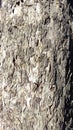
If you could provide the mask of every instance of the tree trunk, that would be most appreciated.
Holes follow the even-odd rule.
[[[2,0],[0,3],[0,130],[73,130],[73,72],[73,24],[72,20],[73,16],[73,5],[72,0],[15,0]]]

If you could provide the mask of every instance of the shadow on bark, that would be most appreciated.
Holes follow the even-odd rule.
[[[69,9],[69,14],[72,19],[73,17],[73,0],[67,0],[67,2],[70,8]]]
[[[69,50],[69,56],[67,60],[66,71],[65,82],[66,80],[65,85],[67,85],[67,88],[65,89],[68,89],[66,94],[67,94],[65,99],[64,114],[64,120],[63,129],[61,130],[73,130],[73,39],[71,38],[70,37]]]

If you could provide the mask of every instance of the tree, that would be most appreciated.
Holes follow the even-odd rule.
[[[22,0],[16,1],[14,0],[6,1],[2,0],[0,6],[0,63],[0,129],[3,130],[61,130],[73,130],[73,109],[72,111],[73,105],[73,67],[73,28],[72,17],[73,7],[72,0],[64,0],[60,1],[56,0]]]

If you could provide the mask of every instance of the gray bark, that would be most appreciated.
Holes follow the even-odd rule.
[[[73,21],[72,23],[73,15],[73,7],[72,0],[15,0],[2,0],[0,3],[0,130],[73,130],[73,72]]]

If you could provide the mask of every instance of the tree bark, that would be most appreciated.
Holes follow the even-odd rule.
[[[0,3],[0,130],[73,130],[73,72],[73,21],[72,23],[73,15],[73,7],[72,0],[15,0],[2,0]]]

